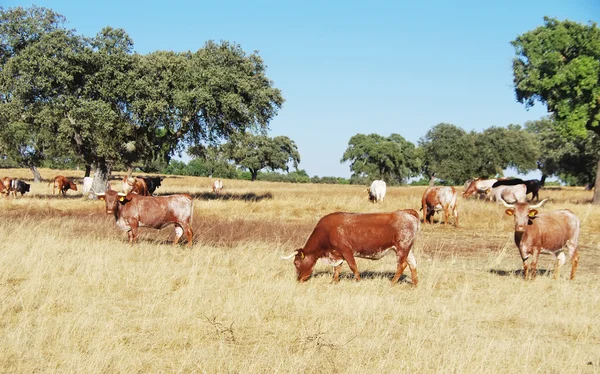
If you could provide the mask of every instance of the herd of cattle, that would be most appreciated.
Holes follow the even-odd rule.
[[[321,218],[303,247],[282,258],[287,259],[293,258],[298,280],[302,282],[309,279],[318,260],[334,267],[333,281],[337,283],[343,261],[347,262],[356,279],[360,279],[355,257],[377,260],[394,251],[397,259],[397,268],[391,283],[398,281],[406,267],[410,268],[413,286],[418,284],[417,265],[412,249],[420,230],[420,214],[412,208],[388,213],[352,213],[338,212],[329,214]],[[467,184],[462,196],[466,198],[477,196],[496,200],[506,206],[506,214],[515,218],[515,242],[522,258],[525,277],[535,277],[539,253],[551,253],[557,258],[554,276],[558,277],[560,270],[566,259],[564,249],[568,250],[571,261],[571,272],[570,279],[574,279],[579,257],[577,250],[580,220],[568,209],[539,214],[538,210],[547,200],[539,201],[538,190],[543,187],[545,177],[541,180],[501,179],[476,179]],[[161,185],[162,177],[123,177],[122,182],[122,192],[117,192],[108,184],[105,192],[96,194],[99,199],[105,202],[106,213],[114,215],[117,226],[127,232],[130,243],[137,241],[139,227],[161,229],[170,225],[175,225],[175,246],[185,234],[188,246],[192,245],[193,198],[187,194],[178,194],[163,196],[152,196]],[[454,218],[455,227],[459,227],[458,194],[455,188],[450,186],[429,186],[422,197],[423,224],[431,223],[434,214],[443,210],[443,220],[447,225],[451,214]],[[0,193],[10,196],[29,192],[30,185],[22,181],[5,177],[0,180]],[[68,190],[77,191],[77,185],[63,176],[56,176],[49,184],[53,184],[53,196],[58,190],[64,197]],[[367,190],[370,200],[376,203],[384,200],[386,193],[386,183],[376,179]],[[223,187],[222,180],[215,180],[211,188],[215,194],[221,194]],[[87,176],[83,181],[83,193],[90,192],[93,180]],[[538,203],[530,206],[525,197],[530,193]]]
[[[416,261],[412,249],[419,231],[420,219],[419,213],[411,208],[390,213],[332,213],[320,219],[304,246],[282,259],[294,259],[298,279],[301,283],[310,277],[316,262],[320,260],[334,268],[333,282],[337,282],[343,261],[347,262],[356,279],[361,279],[354,258],[379,259],[392,250],[396,253],[397,268],[391,283],[397,282],[406,267],[410,268],[413,286],[418,284]],[[505,214],[514,217],[515,227],[514,240],[523,261],[524,278],[535,277],[539,253],[550,253],[556,257],[555,278],[559,276],[561,268],[566,260],[564,249],[568,250],[571,261],[570,279],[574,279],[579,257],[577,250],[580,221],[571,211],[565,209],[540,214],[538,210],[548,199],[539,202],[538,190],[544,186],[545,176],[542,180],[500,179],[476,179],[468,183],[462,195],[466,198],[477,195],[500,202],[506,207]],[[435,212],[443,211],[443,221],[448,225],[450,214],[454,215],[455,227],[459,226],[458,193],[453,186],[429,186],[422,196],[423,223],[430,223]],[[369,200],[375,202],[383,201],[386,193],[385,181],[376,180],[367,189]],[[530,193],[538,203],[530,206],[525,197]]]

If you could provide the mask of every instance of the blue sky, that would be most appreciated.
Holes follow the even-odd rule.
[[[199,1],[154,2],[150,1],[45,1],[31,2],[4,0],[3,8],[37,5],[49,8],[67,17],[68,26],[87,36],[93,36],[105,26],[125,29],[134,41],[136,52],[143,54],[158,50],[194,51],[202,47],[207,40],[226,40],[237,43],[248,53],[257,50],[267,65],[267,75],[283,93],[286,102],[270,126],[269,136],[286,135],[296,142],[302,159],[300,165],[309,175],[350,177],[349,163],[339,164],[351,136],[358,133],[399,134],[415,144],[433,126],[441,122],[452,123],[468,131],[522,123],[545,116],[545,108],[539,105],[527,110],[515,100],[512,84],[512,60],[515,51],[509,43],[518,35],[543,24],[544,15],[585,23],[600,20],[600,0],[444,1]]]

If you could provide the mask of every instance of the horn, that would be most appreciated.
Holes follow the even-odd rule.
[[[335,267],[336,267],[342,264],[344,260],[342,259],[339,260],[339,261],[333,264],[331,265]]]
[[[504,199],[500,198],[501,202],[503,203],[505,207],[509,208],[513,208],[516,206],[513,204],[508,204]]]
[[[96,195],[100,197],[106,196],[105,195],[104,191],[103,193],[97,193]]]
[[[122,192],[118,192],[118,196],[124,197],[128,195]]]
[[[288,260],[292,258],[297,255],[298,251],[297,249],[296,251],[295,251],[290,255],[286,256],[282,256],[280,255],[281,258],[285,260]]]
[[[544,199],[537,204],[529,207],[529,209],[536,209],[541,207],[548,199],[547,197],[546,199]]]

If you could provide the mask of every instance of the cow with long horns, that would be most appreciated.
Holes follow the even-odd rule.
[[[566,262],[564,249],[568,249],[571,262],[571,272],[570,279],[574,279],[579,257],[577,249],[580,226],[579,219],[571,211],[566,209],[544,213],[538,213],[538,209],[548,200],[545,199],[532,207],[525,202],[518,202],[514,204],[509,204],[501,200],[506,207],[506,214],[514,217],[515,227],[514,238],[522,259],[524,268],[524,277],[535,277],[539,253],[552,253],[556,258],[556,265],[553,277],[558,278],[562,265]]]
[[[392,280],[392,284],[398,281],[406,267],[409,266],[413,285],[416,286],[418,282],[416,261],[412,251],[420,226],[419,214],[415,210],[407,209],[388,213],[375,213],[365,214],[338,212],[327,215],[320,219],[303,248],[296,250],[290,255],[281,258],[288,259],[294,258],[298,281],[303,282],[310,277],[317,259],[334,266],[333,281],[338,283],[342,262],[346,261],[354,274],[356,281],[361,280],[356,264],[355,257],[377,260],[389,253],[395,252],[397,261],[396,272]]]
[[[176,236],[173,245],[177,244],[185,232],[189,247],[192,245],[193,232],[191,226],[193,214],[193,201],[191,196],[186,194],[152,197],[133,193],[125,194],[109,189],[102,193],[97,194],[98,198],[105,201],[107,214],[113,214],[117,224],[120,228],[128,233],[129,242],[133,244],[137,239],[139,227],[146,227],[160,229],[170,225],[175,225],[175,232]]]

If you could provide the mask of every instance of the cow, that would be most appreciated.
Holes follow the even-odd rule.
[[[449,223],[450,210],[452,213],[455,218],[455,226],[458,227],[459,223],[458,207],[457,205],[458,201],[457,197],[458,195],[454,187],[448,186],[433,186],[426,189],[422,197],[423,223],[431,223],[432,218],[436,211],[444,210],[443,211],[445,225]]]
[[[53,184],[53,194],[54,196],[56,190],[57,190],[61,193],[63,197],[65,197],[68,190],[72,190],[77,191],[77,185],[65,177],[61,175],[57,175],[53,179],[48,185]]]
[[[418,283],[417,266],[412,250],[420,227],[419,213],[411,209],[407,209],[386,213],[370,213],[366,214],[356,213],[337,212],[326,215],[320,219],[304,246],[288,256],[280,256],[284,259],[294,258],[298,281],[303,282],[310,278],[315,264],[319,260],[334,266],[333,282],[338,282],[341,268],[343,261],[347,262],[354,275],[356,281],[360,281],[360,275],[355,261],[355,257],[377,260],[381,258],[392,251],[396,253],[397,265],[396,272],[392,280],[392,285],[398,281],[407,265],[411,271],[412,282],[415,287]]]
[[[503,203],[507,208],[505,214],[514,217],[515,227],[514,238],[523,262],[524,272],[524,278],[535,277],[539,253],[552,253],[556,258],[556,265],[554,271],[554,278],[558,278],[562,266],[565,262],[564,248],[568,249],[571,262],[571,270],[570,279],[574,279],[579,257],[577,249],[580,226],[579,219],[570,210],[566,209],[543,213],[538,213],[537,209],[541,207],[548,199],[544,199],[536,205],[531,206],[525,202],[519,202],[512,204]],[[529,266],[528,258],[532,258]]]
[[[223,184],[221,180],[220,179],[213,181],[212,187],[213,193],[218,194],[222,193],[223,188]]]
[[[193,201],[191,196],[186,194],[153,197],[132,193],[127,194],[117,192],[108,188],[104,193],[97,194],[98,198],[105,201],[106,213],[114,215],[117,225],[128,234],[128,239],[131,244],[137,241],[139,227],[146,227],[160,229],[170,225],[175,225],[175,238],[173,245],[177,244],[182,236],[186,235],[188,247],[192,245],[193,233],[191,225],[193,216]]]
[[[122,181],[122,188],[124,193],[127,194],[131,193],[138,194],[144,196],[149,196],[148,189],[146,182],[142,178],[134,177],[129,177],[125,176]]]
[[[90,192],[92,188],[93,180],[93,178],[91,177],[84,177],[82,181],[82,189],[84,194]]]
[[[17,197],[17,193],[21,193],[21,197],[26,193],[30,191],[30,184],[27,183],[20,180],[13,179],[11,182],[11,187],[9,193],[10,195],[10,193],[14,194],[15,199]]]
[[[164,178],[163,177],[155,176],[154,177],[148,176],[144,176],[146,177],[137,177],[143,179],[146,184],[148,193],[149,195],[153,195],[157,188],[161,186],[161,183]]]
[[[527,194],[531,193],[532,195],[531,201],[533,202],[534,199],[539,202],[539,196],[538,194],[540,189],[544,187],[545,183],[546,175],[542,175],[541,181],[536,179],[533,179],[524,181],[525,186],[526,184],[527,190]]]
[[[12,190],[11,185],[13,179],[9,177],[2,177],[4,178],[0,179],[0,186],[1,184],[0,192],[6,195],[7,197],[10,196],[11,190]]]
[[[485,196],[489,188],[492,188],[493,184],[499,180],[497,179],[483,179],[477,178],[470,182],[465,189],[461,197],[465,198],[479,194],[480,197]]]
[[[374,180],[371,184],[371,186],[365,190],[368,194],[368,199],[374,203],[382,202],[384,200],[386,193],[386,185],[385,181],[381,180]]]
[[[498,202],[504,201],[510,204],[517,202],[522,202],[526,201],[526,188],[525,184],[516,184],[514,185],[501,185],[494,187],[489,190],[494,198]]]

